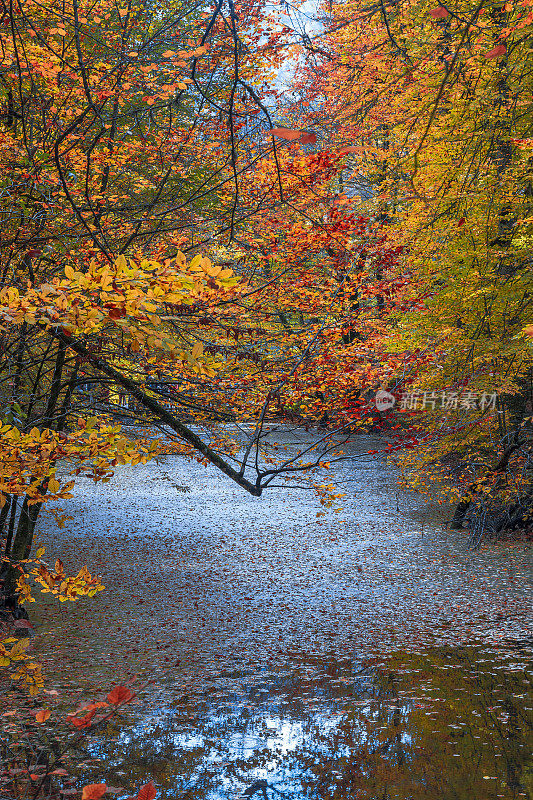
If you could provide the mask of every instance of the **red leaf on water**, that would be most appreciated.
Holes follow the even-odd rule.
[[[83,787],[82,794],[82,800],[99,800],[105,793],[107,789],[107,785],[104,783],[98,784],[90,784]]]
[[[91,710],[85,715],[81,717],[77,717],[74,715],[69,715],[66,717],[67,721],[75,727],[81,729],[87,727],[91,722],[95,714],[95,710]]]
[[[19,619],[15,620],[14,625],[15,629],[33,629],[33,625],[27,620],[23,619]]]
[[[140,788],[137,796],[137,800],[153,800],[156,796],[157,790],[152,780],[149,783],[144,785]]]
[[[118,705],[129,702],[134,698],[134,694],[130,690],[129,688],[125,686],[120,685],[114,687],[107,696],[108,702],[113,704]]]

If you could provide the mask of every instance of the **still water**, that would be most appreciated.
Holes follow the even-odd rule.
[[[163,798],[221,800],[234,797],[400,800],[434,798],[531,798],[533,789],[531,666],[531,547],[527,544],[488,546],[469,552],[464,533],[450,533],[444,526],[448,511],[399,492],[393,471],[369,451],[377,443],[361,437],[352,445],[351,460],[337,465],[325,478],[338,482],[347,495],[342,511],[325,510],[313,493],[290,484],[254,499],[215,471],[173,456],[132,470],[124,467],[106,488],[81,480],[63,512],[72,518],[59,530],[45,519],[40,535],[52,558],[59,553],[70,570],[86,563],[103,577],[106,590],[101,597],[59,608],[46,602],[39,609],[37,647],[42,650],[47,675],[61,702],[80,697],[100,698],[114,683],[149,681],[122,719],[86,742],[76,761],[83,781],[101,781],[130,791],[153,778]]]

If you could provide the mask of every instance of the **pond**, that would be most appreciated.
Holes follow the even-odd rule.
[[[248,796],[340,799],[355,798],[472,799],[530,797],[533,786],[533,715],[527,659],[465,647],[443,647],[421,654],[398,654],[376,667],[330,657],[257,672],[212,671],[209,686],[203,697],[194,699],[177,692],[173,698],[155,697],[144,706],[144,719],[110,727],[87,744],[86,779],[91,782],[105,775],[110,784],[139,786],[154,778],[166,798],[221,800],[248,792]]]
[[[124,717],[88,741],[82,759],[85,780],[103,780],[129,790],[153,778],[164,797],[215,800],[239,796],[309,798],[446,798],[530,797],[532,792],[531,685],[531,546],[527,543],[491,545],[469,552],[465,534],[444,528],[450,510],[398,491],[395,472],[369,451],[377,446],[373,437],[359,437],[350,447],[350,460],[337,464],[325,478],[339,483],[347,496],[340,512],[322,507],[314,493],[289,483],[254,499],[214,470],[172,455],[134,469],[122,467],[107,487],[81,479],[63,510],[70,518],[60,530],[45,516],[39,532],[50,558],[60,554],[70,572],[85,563],[102,577],[106,590],[97,598],[59,606],[39,601],[37,647],[59,704],[81,697],[98,697],[116,683],[149,681]]]

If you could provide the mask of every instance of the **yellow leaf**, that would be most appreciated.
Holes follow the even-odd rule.
[[[203,344],[200,342],[196,342],[192,349],[192,354],[193,358],[197,359],[203,355]]]

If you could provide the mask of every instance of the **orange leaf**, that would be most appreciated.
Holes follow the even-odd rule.
[[[107,696],[108,702],[113,704],[118,705],[129,702],[133,699],[134,695],[129,688],[125,686],[120,685],[114,687]]]
[[[50,716],[52,712],[48,709],[42,709],[38,711],[37,710],[35,717],[37,723],[42,723],[46,721]]]
[[[302,133],[304,132],[285,128],[273,128],[263,134],[266,136],[276,136],[283,139],[291,141],[292,140],[300,139]]]
[[[139,790],[136,800],[153,800],[156,796],[157,790],[152,780],[149,783],[142,786]]]
[[[486,53],[485,56],[486,59],[493,59],[497,58],[506,54],[506,47],[503,43],[495,47],[491,50]]]
[[[347,146],[338,151],[339,155],[350,153],[358,152],[362,149],[361,148],[357,146]]]
[[[99,800],[105,793],[107,789],[107,785],[104,783],[98,783],[94,784],[90,784],[83,787],[82,794],[82,800]]]
[[[434,19],[442,19],[448,17],[448,11],[444,7],[440,6],[436,8],[429,11],[429,15]]]

